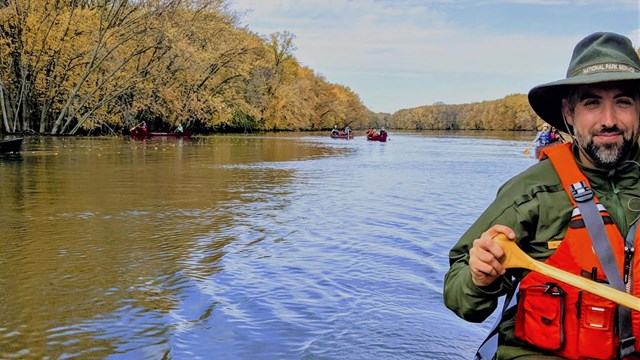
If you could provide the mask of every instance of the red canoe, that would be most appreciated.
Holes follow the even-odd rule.
[[[349,133],[350,134],[345,134],[341,132],[342,133],[335,134],[337,133],[331,133],[331,137],[335,139],[353,139],[355,135],[353,132]]]
[[[379,134],[375,133],[368,135],[367,136],[367,140],[370,141],[375,141],[386,142],[387,140],[387,136],[388,136],[386,132],[382,133],[384,134]]]

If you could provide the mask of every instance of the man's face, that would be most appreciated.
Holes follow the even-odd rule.
[[[567,101],[563,102],[563,109],[568,123],[573,125],[577,142],[586,160],[599,167],[610,168],[627,159],[632,147],[638,140],[638,134],[640,118],[640,102],[637,95],[628,87],[616,86],[614,82],[605,85],[593,86],[583,86],[578,89],[575,109],[571,113]]]

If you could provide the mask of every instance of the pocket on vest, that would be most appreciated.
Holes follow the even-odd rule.
[[[534,285],[524,289],[520,289],[515,327],[515,336],[531,344],[543,349],[554,350],[561,348],[564,342],[564,320],[565,292],[558,286],[554,283],[548,283],[546,284]]]
[[[616,306],[614,303],[603,298],[586,292],[581,292],[579,302],[579,315],[578,348],[581,356],[594,359],[610,359],[616,356],[617,341],[614,337],[614,333]]]

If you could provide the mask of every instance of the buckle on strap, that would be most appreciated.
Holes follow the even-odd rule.
[[[571,193],[573,197],[576,202],[585,202],[590,200],[593,198],[593,194],[592,190],[588,187],[586,185],[582,180],[580,182],[570,185]]]
[[[624,357],[634,353],[635,349],[635,342],[636,336],[632,336],[624,339],[621,339],[620,344],[619,350],[620,352],[620,357]]]

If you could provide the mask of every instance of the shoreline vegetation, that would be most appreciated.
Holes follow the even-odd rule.
[[[145,0],[132,2],[125,0],[62,0],[0,0],[0,134],[85,135],[122,135],[144,120],[152,131],[170,131],[180,123],[186,128],[200,134],[272,131],[316,131],[348,126],[357,130],[383,127],[402,130],[498,130],[521,131],[536,130],[542,122],[528,105],[526,94],[513,94],[502,99],[469,104],[451,105],[441,103],[400,110],[392,114],[371,112],[348,86],[331,83],[312,69],[301,65],[295,58],[295,35],[287,31],[261,36],[240,25],[241,14],[229,10],[229,0]]]

